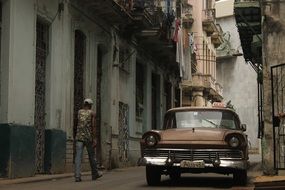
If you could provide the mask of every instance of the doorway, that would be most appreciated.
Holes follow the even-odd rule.
[[[152,73],[152,129],[159,129],[160,123],[160,76],[158,74]]]
[[[74,80],[73,105],[74,103],[73,112],[73,136],[75,140],[76,135],[77,121],[78,123],[77,114],[78,112],[81,108],[83,104],[84,98],[84,72],[86,52],[86,38],[85,34],[81,31],[76,29],[75,34],[74,55]],[[75,154],[75,142],[73,144],[73,151]],[[73,161],[75,157],[74,153],[73,155]]]

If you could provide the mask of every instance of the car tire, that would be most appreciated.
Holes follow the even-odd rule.
[[[233,177],[234,183],[236,183],[237,185],[241,185],[243,186],[247,184],[247,171],[245,170],[237,170],[233,173]]]
[[[155,166],[146,166],[146,176],[147,184],[150,186],[155,186],[159,184],[161,179],[161,169],[160,171],[159,167]]]

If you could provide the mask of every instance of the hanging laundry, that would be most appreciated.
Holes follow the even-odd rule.
[[[173,41],[177,43],[178,39],[178,31],[180,27],[180,22],[181,24],[180,19],[176,19],[175,24],[175,29],[173,37]]]
[[[181,27],[178,27],[178,29],[176,39],[177,40],[176,47],[176,62],[179,63],[180,71],[180,77],[182,77],[184,72],[185,72],[185,65],[184,56],[183,39],[183,33]]]

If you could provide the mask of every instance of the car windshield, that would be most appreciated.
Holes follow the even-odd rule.
[[[203,111],[205,110],[197,110],[193,111],[186,111],[176,112],[169,117],[166,118],[165,128],[200,128],[198,127],[216,128],[237,129],[238,127],[238,121],[235,115],[232,113],[228,111],[218,110],[208,111],[210,110]]]

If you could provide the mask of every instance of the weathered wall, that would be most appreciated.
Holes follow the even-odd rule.
[[[251,150],[255,153],[259,153],[260,141],[257,137],[258,133],[258,118],[257,114],[258,107],[257,84],[257,75],[253,68],[248,64],[246,64],[244,58],[241,56],[224,59],[220,59],[217,64],[217,79],[223,87],[223,92],[224,102],[227,102],[231,100],[231,102],[239,115],[242,123],[247,124],[247,130],[246,132],[251,145]],[[235,19],[233,16],[229,17],[218,18],[217,21],[221,26],[224,32],[230,32],[230,42],[233,49],[237,49],[241,51],[239,36],[237,29],[235,25]]]
[[[56,164],[65,159],[66,170],[72,171],[73,151],[73,123],[74,57],[74,44],[75,30],[80,29],[86,36],[86,63],[84,67],[84,96],[89,97],[96,101],[97,87],[97,49],[101,49],[103,53],[102,61],[101,102],[101,108],[102,116],[101,120],[102,156],[102,163],[108,168],[112,158],[116,159],[118,146],[117,145],[119,102],[127,102],[129,106],[129,132],[130,163],[134,166],[139,155],[139,139],[142,133],[151,128],[151,99],[152,85],[151,81],[152,73],[160,74],[160,87],[158,116],[159,124],[162,124],[162,117],[164,113],[163,76],[164,71],[157,67],[149,60],[145,60],[146,70],[146,86],[145,91],[146,106],[144,120],[141,131],[137,132],[135,109],[135,63],[138,55],[134,54],[131,59],[131,68],[128,78],[118,70],[118,57],[113,61],[114,46],[118,38],[117,31],[101,19],[92,20],[73,7],[65,1],[64,10],[57,14],[59,1],[31,0],[20,1],[14,0],[3,1],[3,15],[1,45],[1,72],[0,123],[17,123],[30,126],[34,125],[35,95],[36,21],[39,18],[50,24],[49,35],[49,49],[46,72],[46,129],[53,131],[61,130],[63,138],[67,140],[67,146],[60,149],[54,145],[52,140],[46,144],[49,155],[53,156],[55,152],[61,153],[66,147],[66,158],[62,155],[59,162],[55,161],[59,158],[54,156],[50,162]],[[54,165],[52,171],[63,171]],[[134,46],[129,44],[131,49],[135,50]],[[57,134],[52,132],[51,136]],[[96,106],[92,109],[96,110]]]
[[[285,56],[284,58],[285,51],[285,47],[284,43],[285,39],[285,5],[283,2],[279,2],[269,3],[274,1],[269,0],[263,7],[264,18],[263,31],[263,73],[264,95],[264,137],[262,141],[263,155],[263,168],[264,174],[270,175],[275,174],[274,166],[273,147],[272,107],[271,94],[271,90],[270,67],[273,65],[277,65],[285,62]]]
[[[36,170],[35,165],[35,129],[30,126],[19,125],[13,124],[0,124],[0,148],[1,152],[0,159],[0,176],[3,177],[13,178],[24,177],[29,177],[34,175]]]
[[[34,115],[34,85],[35,81],[34,77],[35,49],[35,21],[34,17],[35,15],[34,0],[21,1],[11,0],[3,2],[3,28],[1,48],[5,53],[2,50],[1,63],[1,72],[3,75],[1,79],[2,84],[1,95],[1,122],[18,123],[29,125],[33,125]]]

